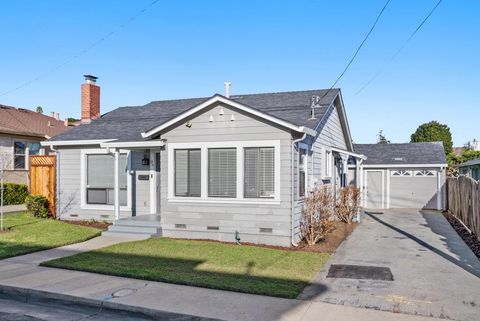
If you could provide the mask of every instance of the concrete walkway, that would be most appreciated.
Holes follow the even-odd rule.
[[[124,307],[128,306],[138,312],[141,308],[225,320],[245,321],[280,320],[297,321],[330,320],[410,321],[426,321],[434,319],[424,317],[348,307],[310,300],[292,300],[193,287],[156,282],[146,281],[74,271],[42,267],[38,266],[40,262],[125,241],[125,239],[115,239],[108,237],[99,237],[83,243],[17,257],[0,261],[0,294],[8,286],[25,289],[26,294],[38,291],[45,291],[51,294],[76,298],[94,300],[108,303],[110,305],[120,304]]]
[[[9,205],[3,206],[3,211],[4,213],[8,213],[24,211],[26,210],[25,204],[21,204],[19,205]]]
[[[326,302],[356,307],[367,307],[382,310],[467,321],[480,319],[480,262],[453,229],[441,213],[434,211],[402,210],[387,210],[382,214],[373,214],[367,215],[357,229],[340,247],[318,275],[313,285],[306,288],[299,298],[319,302]],[[390,267],[394,281],[367,280],[340,278],[326,278],[329,268],[333,264]]]

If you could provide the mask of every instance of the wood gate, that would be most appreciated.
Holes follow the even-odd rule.
[[[43,195],[48,199],[50,211],[55,218],[56,212],[56,199],[55,195],[56,189],[56,156],[52,155],[50,156],[30,156],[29,160],[30,170],[30,193],[33,195]]]

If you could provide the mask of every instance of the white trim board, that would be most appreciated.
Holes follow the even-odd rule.
[[[192,108],[162,124],[151,129],[141,133],[143,138],[149,137],[165,129],[190,116],[210,106],[215,103],[221,103],[238,109],[261,118],[297,132],[306,133],[314,137],[317,133],[316,131],[304,126],[298,126],[270,115],[264,113],[258,110],[244,105],[217,94],[206,101]]]
[[[117,139],[96,139],[94,140],[85,140],[57,141],[42,141],[41,144],[43,146],[71,146],[90,145],[100,145],[101,143],[110,142],[115,140]]]
[[[232,203],[265,204],[280,203],[281,181],[281,165],[280,140],[266,140],[264,141],[238,141],[216,142],[175,143],[167,143],[168,162],[167,166],[168,184],[168,202],[199,202]],[[274,165],[275,171],[274,180],[275,192],[273,198],[244,198],[244,181],[243,177],[244,165],[244,147],[274,147]],[[236,198],[228,198],[208,197],[208,148],[236,148],[237,152],[237,194]],[[176,197],[174,194],[174,149],[201,149],[201,197]]]
[[[364,164],[363,167],[366,168],[376,168],[380,169],[393,168],[442,168],[447,167],[447,164],[374,164]]]

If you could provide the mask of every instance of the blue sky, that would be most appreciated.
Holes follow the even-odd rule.
[[[127,105],[141,105],[153,100],[207,96],[223,91],[223,81],[232,81],[232,94],[329,88],[346,64],[370,27],[385,0],[357,1],[159,1],[125,27],[119,27],[153,1],[149,0],[125,1],[48,1],[2,0],[0,4],[0,104],[31,108],[41,105],[46,112],[55,111],[62,117],[78,117],[80,112],[80,85],[86,73],[97,75],[102,89],[102,113]],[[375,142],[379,129],[393,142],[406,142],[419,124],[433,119],[450,125],[456,146],[479,137],[480,78],[480,1],[459,1],[445,0],[416,36],[392,62],[392,56],[438,0],[392,0],[354,63],[338,85],[342,90],[354,141],[361,143]],[[68,60],[111,31],[118,31],[84,54],[54,71],[54,67]],[[40,75],[44,76],[17,90],[1,95]],[[379,75],[362,92],[357,91],[379,71]]]

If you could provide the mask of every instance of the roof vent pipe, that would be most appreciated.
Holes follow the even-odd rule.
[[[228,98],[230,98],[230,91],[231,83],[230,81],[226,81],[224,82],[225,90],[225,96]]]

